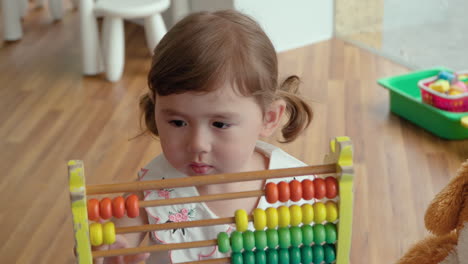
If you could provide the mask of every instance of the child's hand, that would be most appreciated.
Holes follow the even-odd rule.
[[[150,253],[143,253],[139,254],[133,255],[120,256],[101,258],[94,259],[94,264],[137,264],[147,259],[150,255]],[[115,244],[109,245],[105,245],[97,247],[93,247],[93,251],[96,250],[104,250],[124,248],[129,248],[129,244],[127,240],[121,235],[117,235]]]

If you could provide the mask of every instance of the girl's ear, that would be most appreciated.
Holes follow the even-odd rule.
[[[260,131],[260,136],[263,137],[268,137],[272,135],[276,129],[280,124],[281,120],[286,108],[286,103],[284,100],[280,99],[273,102],[268,106],[264,114],[263,121],[263,127],[261,133]]]

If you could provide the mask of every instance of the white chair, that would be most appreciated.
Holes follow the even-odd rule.
[[[171,0],[81,0],[79,6],[82,43],[82,50],[83,72],[86,75],[95,75],[101,73],[104,67],[107,79],[114,82],[120,79],[123,71],[125,54],[124,33],[123,19],[144,19],[144,24],[146,36],[147,44],[151,54],[156,45],[167,31],[164,22],[162,18],[161,13],[169,8]],[[96,18],[103,16],[102,35],[102,45],[100,45],[99,31]],[[100,48],[102,48],[103,58],[104,63],[102,63]]]

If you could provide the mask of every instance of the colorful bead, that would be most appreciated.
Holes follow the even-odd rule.
[[[314,222],[317,223],[321,223],[325,221],[326,217],[326,208],[324,204],[320,202],[318,202],[313,205],[314,211]]]
[[[249,230],[247,230],[241,235],[243,236],[243,240],[244,250],[248,251],[252,251],[255,247],[255,237],[253,232]]]
[[[134,194],[130,195],[126,198],[126,206],[127,216],[131,218],[134,218],[139,216],[139,203],[138,196]]]
[[[90,223],[89,229],[90,239],[91,245],[95,246],[99,246],[102,245],[103,241],[103,236],[102,225],[99,223],[92,223],[91,225]]]
[[[256,249],[265,249],[267,246],[267,237],[266,232],[262,230],[263,231],[255,231],[254,233],[255,241],[255,245]]]
[[[231,256],[231,264],[243,264],[243,255],[241,253],[237,252],[236,253],[232,253]]]
[[[329,222],[333,222],[337,220],[338,218],[338,211],[336,203],[332,201],[327,201],[325,205],[326,209],[326,221]]]
[[[253,212],[253,219],[255,230],[264,230],[266,226],[267,222],[267,218],[266,214],[264,210],[259,208],[255,208]]]
[[[243,248],[243,237],[241,232],[237,231],[233,231],[231,234],[230,240],[231,244],[232,252],[241,252]]]
[[[114,223],[109,221],[103,224],[103,243],[107,245],[111,245],[111,244],[115,243],[116,239],[116,234],[115,227]]]
[[[266,230],[267,242],[267,246],[270,248],[276,248],[276,247],[278,244],[279,239],[278,238],[278,233],[276,229],[268,229]]]
[[[266,252],[267,264],[278,264],[279,258],[278,259],[278,254],[277,250],[273,248],[269,248]]]
[[[301,250],[301,259],[302,263],[312,263],[313,261],[313,256],[312,249],[309,245],[305,245],[303,246],[302,246],[300,250]]]
[[[103,198],[100,202],[100,217],[106,220],[112,217],[112,203],[111,199],[107,198]]]
[[[266,252],[262,249],[263,250],[258,250],[258,248],[255,252],[255,263],[258,264],[265,264],[267,263],[266,256]]]
[[[304,179],[301,183],[302,187],[302,195],[304,200],[310,200],[314,198],[315,194],[314,186],[314,182],[308,179]]]
[[[335,224],[329,223],[325,225],[326,241],[326,243],[332,244],[336,242],[337,238],[337,232]]]
[[[303,194],[301,182],[300,182],[297,180],[291,180],[293,181],[289,182],[290,192],[290,197],[291,201],[296,202],[302,199]]]
[[[324,259],[324,251],[322,246],[318,245],[315,245],[312,247],[314,263],[322,263],[322,262]]]
[[[290,259],[289,252],[287,248],[281,248],[278,250],[279,262],[277,263],[282,264],[290,264]]]
[[[222,253],[226,253],[230,251],[231,249],[229,239],[229,235],[225,232],[220,232],[217,237],[218,250]]]
[[[326,179],[325,177],[326,193],[326,197],[330,199],[332,199],[336,197],[338,193],[338,183],[336,178],[334,177],[327,177]]]
[[[125,214],[125,199],[121,196],[116,196],[112,201],[112,208],[113,216],[116,218],[122,218]]]
[[[291,239],[291,245],[296,247],[300,246],[303,242],[303,238],[301,228],[297,226],[292,226],[294,227],[291,227],[289,231],[290,231]]]
[[[299,248],[297,247],[291,247],[289,250],[289,252],[290,264],[300,264],[301,262],[301,253]]]
[[[291,236],[289,228],[285,227],[282,227],[278,229],[279,245],[280,248],[289,248],[291,245]]]
[[[308,225],[304,225],[301,227],[303,242],[304,245],[311,245],[314,241],[314,235],[312,226]]]
[[[283,181],[282,181],[277,184],[278,188],[279,196],[278,198],[280,202],[285,202],[289,201],[290,197],[290,189],[289,184]]]
[[[276,228],[278,225],[278,220],[279,222],[278,216],[278,212],[276,208],[270,207],[268,208],[267,208],[265,212],[266,212],[267,220],[267,227],[271,229],[274,228]]]
[[[314,212],[313,208],[311,204],[304,204],[301,206],[302,214],[302,223],[305,224],[310,224],[314,219]]]
[[[273,204],[277,202],[278,200],[279,195],[278,188],[276,184],[272,182],[270,182],[266,184],[265,189],[265,193],[266,199],[268,203]]]
[[[333,263],[336,259],[336,256],[335,249],[334,245],[325,244],[323,247],[324,251],[324,257],[325,263],[329,264]]]
[[[325,181],[321,178],[317,178],[314,180],[315,194],[315,198],[317,199],[321,199],[325,197],[326,193],[326,186]]]
[[[237,231],[242,232],[246,231],[248,228],[248,216],[246,211],[242,209],[239,209],[235,211],[235,215],[236,229]]]
[[[253,252],[251,251],[244,251],[243,254],[243,264],[256,264],[255,261],[255,256]]]
[[[296,205],[293,205],[289,207],[290,215],[290,225],[293,226],[297,226],[301,224],[302,222],[302,210],[300,206]]]
[[[278,208],[278,218],[279,216],[278,222],[278,226],[281,227],[286,227],[290,225],[291,220],[290,211],[288,207],[286,206],[281,206],[279,207]]]
[[[88,219],[94,221],[95,221],[99,220],[100,216],[99,201],[96,199],[89,199],[87,203]]]
[[[314,243],[319,245],[325,242],[326,240],[326,233],[325,228],[324,226],[320,224],[317,224],[313,226],[314,239]]]

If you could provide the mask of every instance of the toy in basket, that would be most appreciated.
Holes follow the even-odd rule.
[[[92,264],[92,259],[98,257],[116,256],[173,249],[203,247],[216,245],[221,253],[231,252],[230,257],[192,262],[190,263],[224,263],[247,264],[282,263],[327,263],[348,264],[350,251],[353,195],[353,180],[354,176],[352,156],[353,152],[349,137],[336,137],[330,144],[331,152],[326,157],[323,165],[217,175],[210,175],[175,179],[100,185],[85,185],[84,169],[81,161],[75,160],[68,162],[71,204],[78,264]],[[278,200],[284,202],[289,200],[296,201],[303,199],[303,205],[281,206],[277,208],[255,209],[251,217],[243,209],[237,210],[234,217],[181,222],[164,223],[129,227],[116,227],[109,221],[103,224],[88,221],[94,219],[108,219],[112,217],[137,217],[140,207],[150,207],[166,205],[261,196],[265,195],[268,202],[273,203]],[[134,192],[139,191],[256,180],[261,179],[290,177],[302,175],[316,175],[301,182],[294,180],[289,182],[269,183],[264,190],[149,201],[138,201],[137,195],[129,195],[126,200],[122,197],[108,198],[87,200],[87,196],[108,193]],[[236,223],[236,230],[229,234],[222,232],[211,240],[156,245],[141,247],[100,251],[91,251],[91,245],[110,244],[114,243],[116,234],[226,224]],[[252,220],[255,231],[247,230],[248,222]]]

